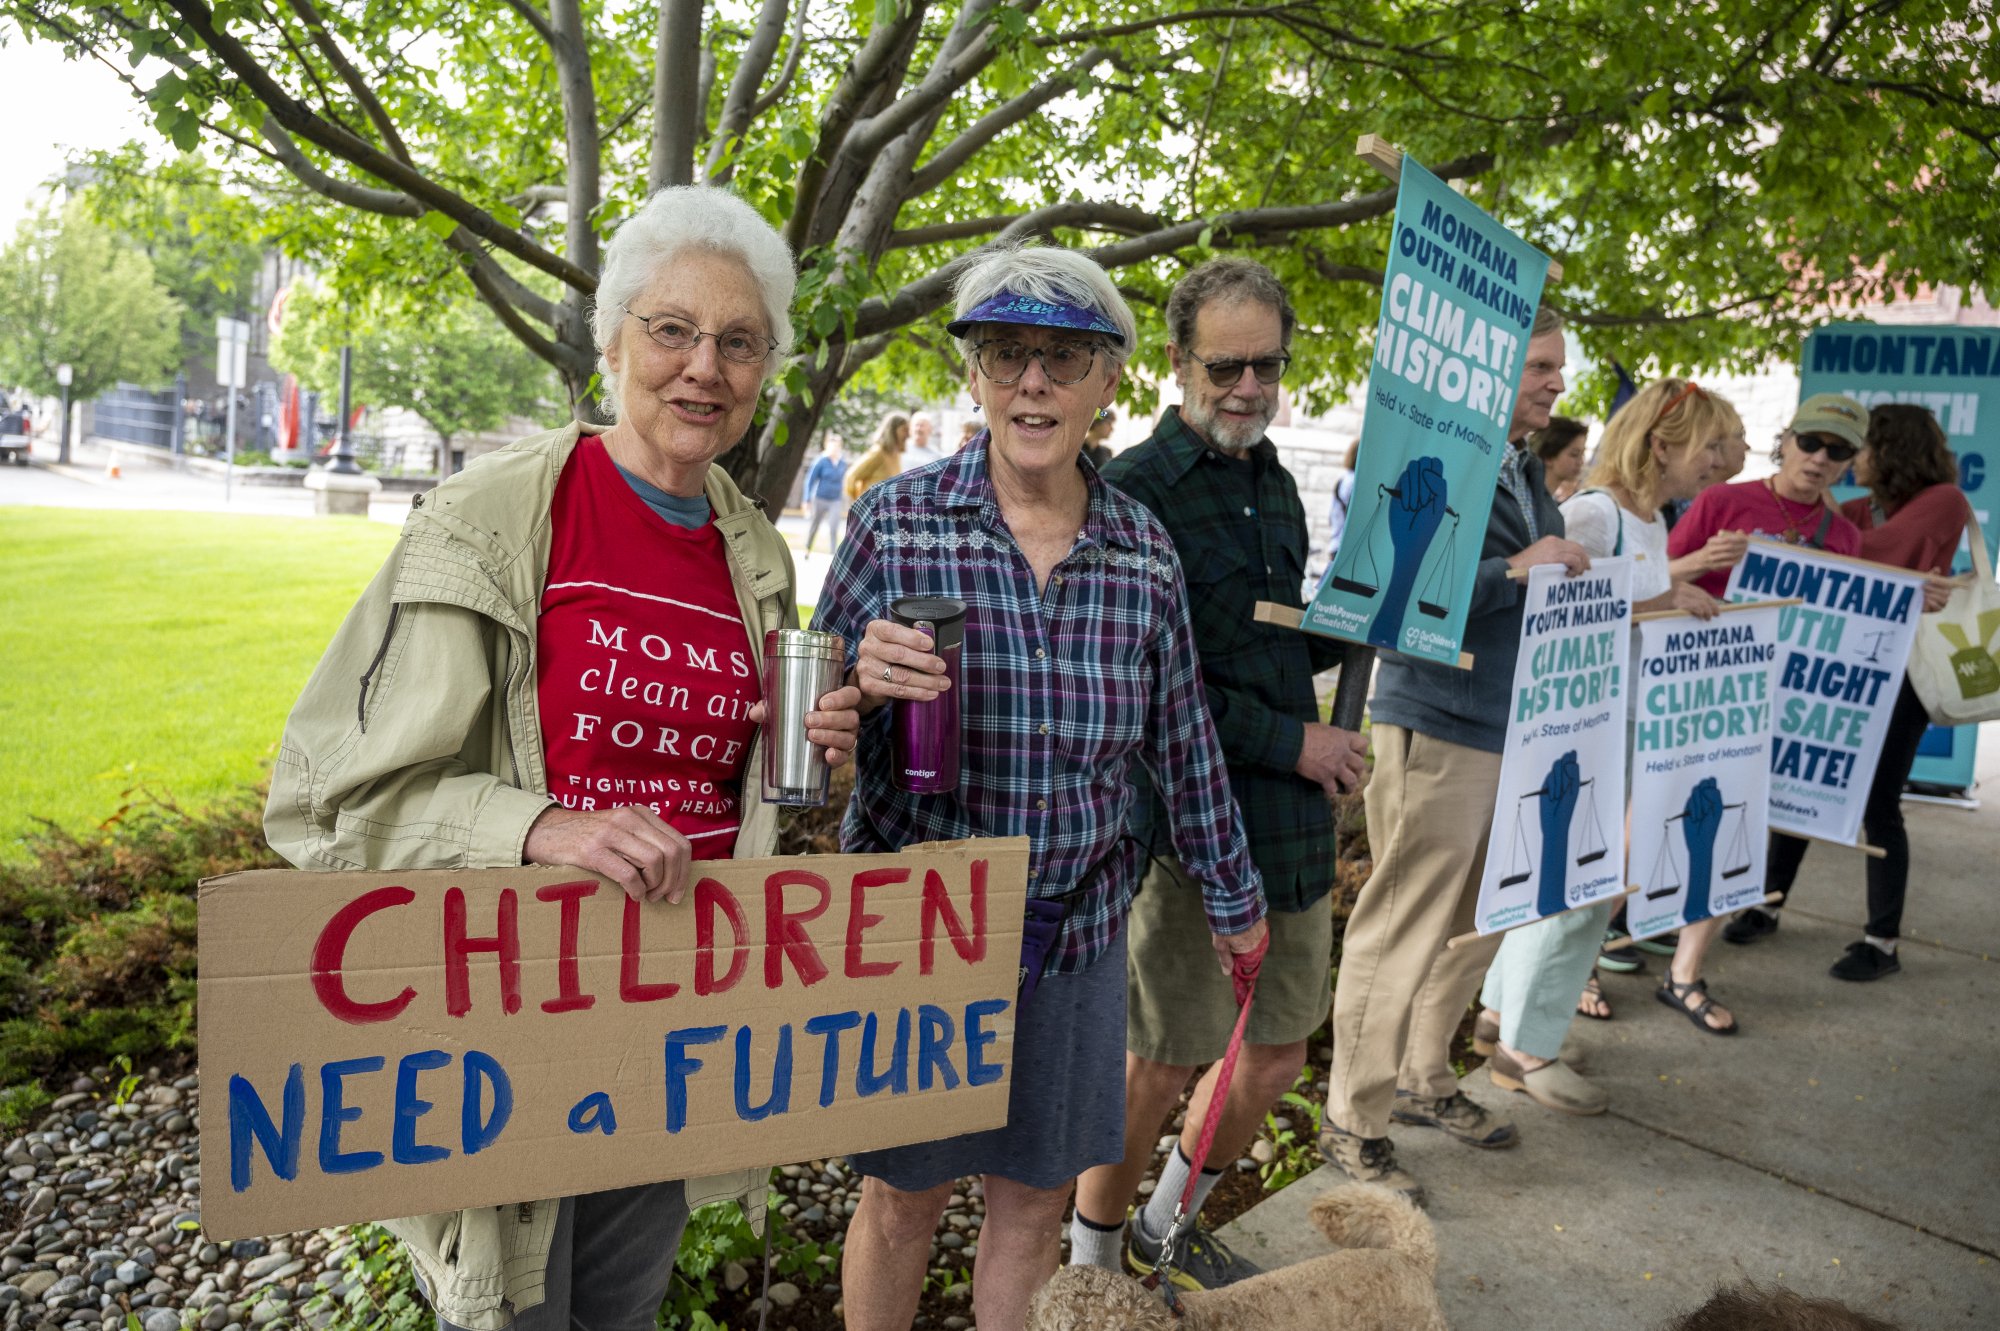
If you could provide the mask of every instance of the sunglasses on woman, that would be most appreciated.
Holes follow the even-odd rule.
[[[1827,436],[1815,434],[1795,435],[1796,445],[1806,454],[1816,454],[1824,450],[1831,460],[1838,463],[1848,462],[1856,456],[1859,450],[1851,443]]]

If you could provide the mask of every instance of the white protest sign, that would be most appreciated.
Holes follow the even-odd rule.
[[[1524,594],[1523,626],[1498,791],[1474,925],[1484,935],[1620,895],[1626,888],[1623,835],[1625,727],[1627,711],[1631,560],[1597,559],[1585,574],[1568,578],[1559,564],[1533,567]]]
[[[1849,844],[1858,844],[1862,813],[1923,606],[1923,575],[1812,549],[1755,539],[1732,573],[1724,598],[1732,602],[1798,598],[1805,603],[1782,610],[1771,757],[1770,824],[1774,830]]]
[[[1707,623],[1679,615],[1637,623],[1641,651],[1633,693],[1634,737],[1630,813],[1631,876],[1640,890],[1627,907],[1628,932],[1643,938],[1759,903],[1765,894],[1774,687],[1782,608],[1730,610]]]

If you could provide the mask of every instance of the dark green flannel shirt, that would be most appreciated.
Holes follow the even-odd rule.
[[[1216,451],[1183,424],[1177,407],[1168,409],[1147,441],[1116,456],[1102,471],[1105,479],[1147,507],[1167,528],[1182,566],[1208,705],[1223,749],[1231,792],[1239,807],[1271,910],[1300,911],[1325,895],[1331,887],[1335,852],[1332,811],[1320,785],[1295,774],[1305,724],[1320,719],[1312,676],[1340,664],[1345,648],[1336,640],[1254,621],[1254,603],[1263,600],[1301,608],[1308,540],[1305,514],[1295,484],[1267,438],[1252,447],[1248,467]],[[1157,796],[1136,803],[1134,833],[1156,853],[1173,854]]]

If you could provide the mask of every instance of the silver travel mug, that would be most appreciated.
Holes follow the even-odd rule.
[[[824,747],[812,744],[807,735],[805,715],[816,709],[820,698],[840,687],[845,673],[845,644],[841,635],[801,629],[773,629],[765,635],[763,686],[766,714],[763,726],[764,757],[762,798],[766,803],[817,807],[827,803],[830,772]]]

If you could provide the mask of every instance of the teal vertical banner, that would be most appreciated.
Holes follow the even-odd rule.
[[[1535,311],[1545,283],[1550,260],[1405,155],[1365,408],[1354,498],[1340,550],[1305,614],[1305,629],[1455,666]]]
[[[2000,558],[2000,523],[1994,510],[2000,501],[2000,481],[1990,475],[2000,456],[2000,329],[1944,325],[1886,325],[1841,322],[1817,329],[1806,338],[1801,364],[1801,398],[1823,392],[1845,393],[1870,407],[1895,402],[1927,406],[1942,424],[1959,465],[1960,483],[1981,523],[1990,552]],[[1920,783],[1963,789],[1974,783],[1977,727],[1932,727],[1924,741],[1910,779]],[[1953,572],[1970,570],[1969,547],[1962,545]],[[1856,486],[1840,486],[1835,493],[1843,500],[1865,493]]]

